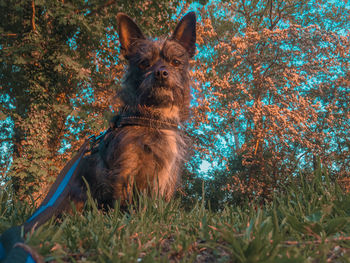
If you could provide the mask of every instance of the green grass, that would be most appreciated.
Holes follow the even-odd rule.
[[[123,213],[117,209],[106,212],[99,211],[91,200],[87,205],[83,214],[74,212],[61,218],[60,222],[51,221],[40,227],[33,233],[26,237],[26,242],[44,256],[46,261],[67,262],[232,262],[350,262],[350,196],[343,193],[338,186],[320,175],[310,181],[305,179],[295,180],[295,185],[287,187],[283,194],[276,193],[273,202],[264,205],[252,204],[235,207],[225,207],[217,213],[206,209],[203,202],[199,202],[189,210],[179,199],[168,203],[158,200],[152,200],[142,197],[136,207],[131,208],[129,213]],[[10,202],[6,194],[2,190],[0,217],[0,231],[2,232],[10,226],[21,223],[33,212],[33,208],[20,202]]]

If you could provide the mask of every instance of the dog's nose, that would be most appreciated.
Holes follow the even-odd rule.
[[[169,74],[166,68],[159,68],[157,71],[156,69],[155,76],[157,80],[161,80],[163,81],[167,79]]]

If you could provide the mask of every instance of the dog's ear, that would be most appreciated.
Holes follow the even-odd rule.
[[[193,57],[195,53],[196,31],[196,16],[195,12],[190,12],[184,16],[178,24],[175,29],[173,34],[170,39],[178,41],[187,51],[191,58],[192,57]]]
[[[123,13],[118,13],[117,16],[117,20],[119,39],[121,46],[122,53],[126,58],[130,51],[132,46],[135,41],[139,39],[145,39],[144,35],[140,29],[137,25],[130,17]]]

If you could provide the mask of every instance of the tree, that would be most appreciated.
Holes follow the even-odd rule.
[[[349,116],[349,100],[350,96],[349,81],[349,52],[350,48],[349,29],[349,8],[341,4],[337,5],[331,1],[289,1],[273,0],[251,1],[226,1],[206,6],[202,13],[203,21],[199,30],[200,58],[194,75],[199,83],[195,91],[196,105],[192,129],[197,139],[197,149],[223,159],[233,158],[242,162],[243,170],[232,173],[233,181],[230,187],[234,191],[248,192],[253,196],[270,197],[272,192],[300,169],[312,169],[318,161],[335,173],[344,175],[349,173],[349,145],[350,139],[347,131],[350,127]],[[226,148],[228,152],[219,152],[217,147]]]

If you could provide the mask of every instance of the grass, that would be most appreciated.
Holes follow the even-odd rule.
[[[142,197],[136,207],[130,208],[130,213],[123,213],[117,208],[106,213],[99,211],[90,199],[83,214],[76,212],[62,217],[60,222],[50,221],[26,237],[26,242],[44,256],[46,261],[67,262],[238,262],[350,262],[350,196],[346,194],[335,184],[322,175],[318,175],[311,181],[301,178],[293,185],[286,188],[284,193],[276,194],[273,201],[265,205],[249,204],[238,207],[225,207],[218,212],[214,212],[205,208],[204,201],[200,201],[190,209],[185,209],[180,199],[168,203],[158,200],[152,200]],[[6,193],[2,191],[0,207],[0,231],[2,232],[10,226],[21,223],[32,213],[34,208],[17,201],[10,202]]]

